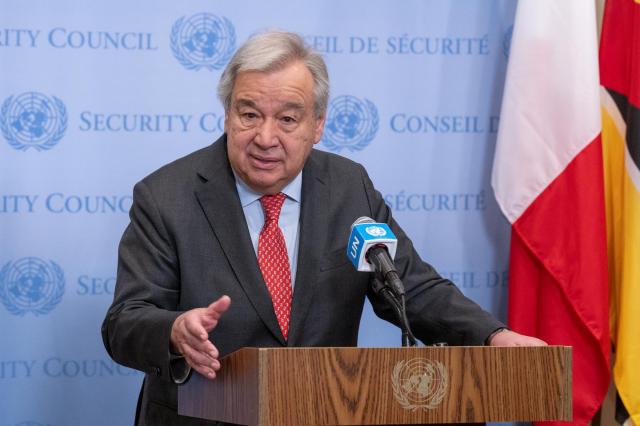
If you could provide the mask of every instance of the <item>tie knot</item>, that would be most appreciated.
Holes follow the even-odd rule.
[[[280,192],[274,195],[266,195],[260,198],[260,201],[265,214],[265,222],[278,221],[279,215],[286,196],[285,194]]]

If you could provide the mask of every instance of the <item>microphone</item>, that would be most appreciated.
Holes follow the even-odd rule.
[[[347,247],[347,256],[358,271],[371,272],[379,272],[384,281],[389,284],[398,297],[404,295],[404,288],[394,264],[393,260],[396,253],[397,243],[397,239],[387,224],[383,223],[377,223],[371,218],[364,216],[357,219],[351,226],[351,232]]]
[[[347,247],[347,256],[358,271],[376,272],[372,282],[373,291],[383,297],[395,311],[402,331],[402,346],[414,346],[418,343],[412,332],[406,315],[404,287],[400,279],[393,260],[396,254],[397,238],[386,223],[378,223],[368,217],[364,216],[357,219],[352,225]]]

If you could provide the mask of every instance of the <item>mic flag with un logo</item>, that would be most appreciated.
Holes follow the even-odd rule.
[[[372,247],[383,245],[387,250],[391,259],[395,258],[397,243],[397,239],[387,224],[374,222],[371,218],[365,217],[361,217],[355,221],[352,226],[347,248],[347,256],[357,270],[365,272],[374,272],[375,270],[371,263],[366,259],[367,253]]]

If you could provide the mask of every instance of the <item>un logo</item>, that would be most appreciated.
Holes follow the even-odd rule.
[[[36,315],[43,315],[49,313],[61,300],[64,293],[65,282],[63,270],[55,263],[51,261],[49,263],[34,257],[27,257],[4,265],[0,271],[0,299],[10,313],[21,316],[28,312],[32,312]]]
[[[379,126],[379,118],[376,106],[370,101],[366,99],[364,101],[352,96],[339,96],[330,103],[328,110],[326,123],[322,141],[327,148],[334,151],[339,151],[344,148],[346,148],[351,151],[358,151],[364,149],[374,138]]]
[[[379,226],[369,226],[365,228],[365,232],[374,237],[382,237],[386,235],[387,233],[385,229]]]
[[[234,27],[230,21],[224,17],[220,18],[214,15],[206,13],[200,13],[187,18],[181,17],[173,25],[171,33],[171,48],[176,59],[188,70],[198,70],[202,68],[213,70],[222,68],[230,59],[235,49],[236,40]]]
[[[449,389],[449,378],[447,369],[441,362],[418,358],[399,361],[395,366],[392,373],[392,385],[394,396],[403,408],[407,410],[414,411],[421,409],[427,411],[436,408],[442,401],[446,395]]]
[[[63,136],[67,128],[68,118],[66,108],[62,101],[55,96],[51,97],[35,92],[28,92],[15,96],[11,96],[4,101],[0,110],[0,129],[4,137],[13,148],[24,151],[30,148],[34,148],[39,151],[49,149],[56,145]]]

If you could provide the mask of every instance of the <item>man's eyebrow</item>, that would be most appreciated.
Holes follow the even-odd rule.
[[[304,109],[304,104],[297,102],[285,102],[282,107],[284,108],[282,109],[288,110],[290,109],[303,111]]]
[[[252,100],[246,99],[238,99],[236,102],[236,107],[247,107],[256,108],[256,104]]]

